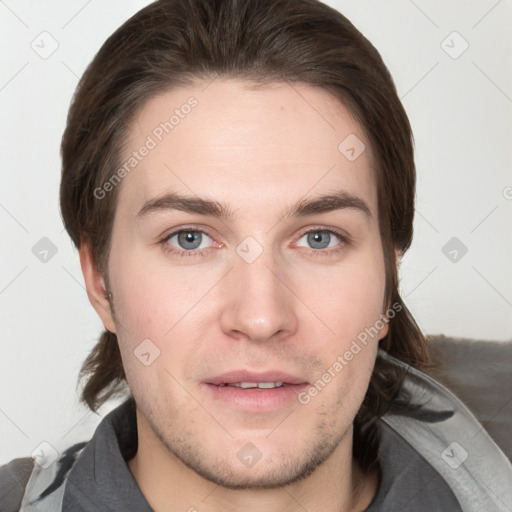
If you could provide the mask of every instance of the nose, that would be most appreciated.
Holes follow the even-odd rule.
[[[250,263],[237,255],[234,259],[234,267],[223,282],[222,294],[225,298],[223,310],[221,316],[221,329],[228,335],[238,340],[247,340],[260,343],[271,340],[283,339],[296,331],[298,322],[295,310],[296,299],[290,289],[290,274],[277,265],[270,251],[264,251],[255,261]]]

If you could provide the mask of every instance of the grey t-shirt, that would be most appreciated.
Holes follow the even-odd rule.
[[[70,472],[64,493],[62,510],[66,512],[131,511],[143,512],[152,510],[132,476],[126,462],[135,455],[137,448],[137,432],[134,406],[132,400],[128,400],[105,417],[98,427],[93,437],[84,449]],[[462,512],[460,505],[449,486],[436,470],[411,446],[398,434],[383,422],[378,419],[376,426],[380,431],[379,460],[382,478],[376,495],[365,512]]]

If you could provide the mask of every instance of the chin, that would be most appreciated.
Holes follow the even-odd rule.
[[[309,460],[304,463],[300,464],[295,463],[287,464],[277,461],[274,464],[270,462],[265,463],[261,460],[255,465],[260,465],[259,469],[255,467],[248,468],[231,467],[227,465],[221,466],[211,466],[207,467],[203,465],[200,466],[190,467],[199,475],[217,485],[234,490],[261,489],[271,489],[280,488],[295,483],[308,477],[318,466],[321,462],[319,461]]]

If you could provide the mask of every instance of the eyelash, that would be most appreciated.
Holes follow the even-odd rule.
[[[310,249],[311,256],[316,257],[326,257],[333,256],[346,249],[346,247],[351,245],[351,240],[349,236],[343,232],[337,230],[324,228],[313,228],[302,233],[299,239],[310,233],[327,233],[334,235],[340,239],[340,244],[334,248],[328,249]],[[176,235],[185,232],[195,232],[205,234],[213,240],[213,239],[208,233],[196,226],[188,226],[172,232],[171,234],[167,235],[159,242],[164,253],[170,253],[182,257],[189,257],[194,256],[208,249],[196,249],[188,251],[177,249],[169,245],[168,243],[171,238]]]

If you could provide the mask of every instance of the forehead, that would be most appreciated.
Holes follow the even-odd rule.
[[[242,212],[261,205],[278,205],[293,199],[344,190],[364,198],[376,216],[376,192],[371,150],[362,129],[345,106],[324,90],[302,84],[277,83],[256,87],[238,81],[218,78],[211,83],[201,82],[167,91],[148,100],[134,118],[124,148],[122,158],[124,165],[130,160],[133,166],[125,166],[129,171],[121,182],[120,205],[132,215],[148,200],[168,192],[175,192],[212,198],[231,205]]]

